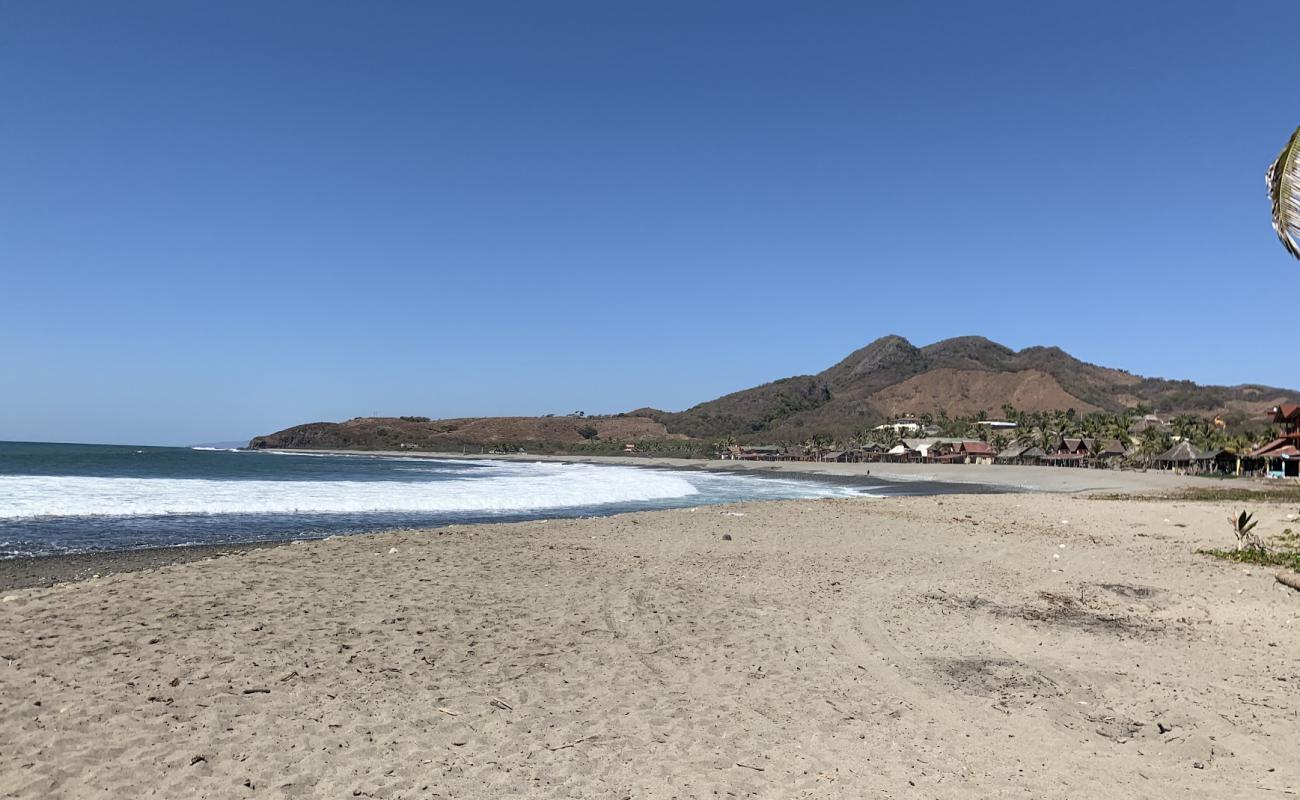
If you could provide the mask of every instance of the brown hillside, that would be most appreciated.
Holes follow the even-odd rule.
[[[1037,370],[998,372],[941,368],[916,376],[875,393],[872,398],[873,406],[888,416],[927,412],[971,416],[983,410],[993,417],[1001,415],[1001,405],[1008,403],[1023,411],[1048,411],[1073,408],[1081,414],[1102,409],[1068,393],[1055,378]]]
[[[474,418],[416,421],[393,418],[357,418],[341,423],[320,422],[296,426],[273,434],[253,438],[248,447],[255,449],[330,449],[391,450],[414,447],[432,451],[456,451],[465,447],[528,446],[541,444],[550,447],[577,444],[589,439],[583,434],[595,431],[594,438],[627,442],[681,438],[685,436],[668,432],[663,424],[643,417],[616,416],[612,417],[516,417]]]

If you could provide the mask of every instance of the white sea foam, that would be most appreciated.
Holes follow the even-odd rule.
[[[320,481],[221,480],[67,476],[0,476],[0,519],[61,516],[134,516],[180,514],[429,512],[519,512],[601,504],[654,501],[694,495],[700,490],[682,474],[632,468],[566,464],[525,464],[491,470],[489,474],[453,480],[424,482],[328,480]]]

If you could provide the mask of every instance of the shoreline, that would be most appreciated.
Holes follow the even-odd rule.
[[[868,488],[884,483],[906,484],[929,483],[951,490],[942,494],[1031,493],[1086,494],[1120,492],[1139,494],[1199,486],[1247,488],[1266,492],[1268,487],[1248,483],[1162,473],[1001,465],[975,465],[803,462],[758,462],[638,457],[505,454],[487,455],[425,452],[297,449],[254,451],[312,455],[323,454],[366,457],[488,461],[600,464],[695,472],[726,472],[747,474],[755,478],[813,481]],[[115,574],[144,571],[196,561],[245,554],[252,551],[329,538],[328,536],[95,551],[0,559],[0,591],[51,586]],[[397,528],[338,535],[367,536],[393,532]],[[477,526],[503,524],[493,521],[452,524]],[[608,516],[643,512],[623,511]]]
[[[547,462],[583,464],[601,464],[714,472],[724,471],[788,477],[806,476],[814,478],[869,478],[900,483],[923,481],[949,485],[976,485],[999,491],[1083,494],[1124,492],[1129,493],[1161,492],[1186,488],[1227,486],[1266,492],[1270,487],[1250,480],[1214,478],[1153,470],[1146,471],[1017,465],[941,464],[870,462],[865,463],[740,461],[715,459],[692,459],[640,456],[610,456],[452,453],[405,450],[269,449],[247,451],[298,454],[315,454],[455,460]]]
[[[363,536],[389,533],[410,528],[392,526],[368,531],[258,540],[113,549],[0,558],[0,592],[31,587],[47,587],[120,573],[144,571],[194,561],[244,554],[250,551],[343,536]],[[865,474],[823,474],[801,471],[758,471],[749,476],[761,480],[805,481],[870,490],[890,481]],[[914,483],[937,486],[939,493],[994,493],[1015,490],[984,485],[946,483],[925,480]],[[489,525],[536,521],[526,513],[515,519],[448,522],[444,525],[424,525],[420,530],[438,530],[446,527]],[[275,451],[312,454],[327,452],[331,454],[387,458],[398,454],[383,452],[327,451]],[[645,510],[618,510],[606,514],[565,516],[543,515],[540,519],[573,519],[596,518],[643,512]],[[694,472],[702,471],[696,465],[630,464],[639,468]],[[448,455],[422,454],[427,458],[453,457]],[[531,461],[536,459],[514,458],[497,460]],[[489,461],[454,455],[456,459]],[[743,502],[780,502],[776,500],[751,500]],[[873,495],[878,499],[891,495]]]

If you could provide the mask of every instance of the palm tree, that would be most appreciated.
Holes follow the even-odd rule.
[[[1192,415],[1184,414],[1176,417],[1171,421],[1171,427],[1174,434],[1181,439],[1191,439],[1197,429],[1199,418]]]
[[[732,446],[736,444],[736,440],[734,435],[728,435],[714,441],[713,446],[715,453],[719,455],[724,451],[728,450]]]
[[[1166,451],[1170,446],[1170,436],[1158,428],[1152,427],[1143,431],[1138,451],[1145,457],[1146,463],[1150,464],[1154,457]]]
[[[1111,421],[1111,435],[1123,444],[1126,448],[1131,445],[1132,441],[1130,430],[1133,425],[1134,415],[1131,409],[1116,415]]]
[[[1280,154],[1269,167],[1266,174],[1266,184],[1272,207],[1272,225],[1285,249],[1295,258],[1300,259],[1300,128],[1297,128],[1287,142]]]
[[[897,427],[891,426],[881,431],[875,432],[875,439],[888,449],[893,447],[901,443],[903,439],[903,434]]]
[[[804,444],[805,452],[811,456],[813,461],[819,461],[822,455],[830,445],[831,441],[828,437],[822,434],[815,434],[806,440]]]
[[[1060,433],[1060,429],[1049,415],[1042,414],[1036,414],[1033,429],[1033,434],[1036,444],[1046,453],[1050,454],[1056,449]]]

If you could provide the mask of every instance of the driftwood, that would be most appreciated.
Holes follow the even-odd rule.
[[[1289,588],[1300,591],[1300,574],[1285,572],[1280,572],[1275,575],[1276,580]]]

